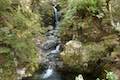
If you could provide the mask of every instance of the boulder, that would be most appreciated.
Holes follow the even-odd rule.
[[[109,54],[109,50],[112,46],[117,44],[116,40],[115,39],[111,39],[109,40],[105,40],[98,43],[93,42],[87,43],[82,44],[81,42],[73,40],[66,43],[65,46],[65,50],[64,48],[63,52],[60,53],[62,59],[64,63],[64,68],[67,69],[68,69],[67,67],[69,67],[69,69],[71,69],[72,72],[73,70],[79,72],[85,72],[90,73],[95,70],[98,65],[99,65],[98,62],[101,59]]]

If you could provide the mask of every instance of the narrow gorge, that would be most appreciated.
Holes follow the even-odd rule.
[[[120,0],[0,0],[0,80],[120,80],[120,16]]]

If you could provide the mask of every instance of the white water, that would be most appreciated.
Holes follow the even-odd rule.
[[[56,36],[58,32],[58,29],[59,25],[58,27],[59,19],[58,20],[59,16],[59,13],[56,7],[56,5],[53,6],[54,11],[54,15],[55,23],[54,21],[55,25],[52,27],[55,27],[55,29],[51,30],[53,34],[54,32],[54,35],[52,35],[53,37],[54,38],[49,40],[49,38],[44,45],[43,43],[43,47],[47,50],[48,50],[52,47],[57,47],[53,50],[48,51],[51,53],[48,55],[51,55],[46,57],[49,57],[48,59],[49,60],[55,59],[55,60],[54,60],[51,62],[55,64],[56,63],[56,57],[55,58],[54,55],[59,54],[60,50],[60,44],[58,43],[57,45],[51,45],[51,41],[52,43],[52,44],[57,41],[53,39],[56,37]],[[41,75],[41,79],[44,80],[61,80],[61,78],[59,74],[57,72],[55,67],[57,66],[50,64],[48,65],[48,69],[46,69],[44,73]],[[48,37],[52,36],[50,35],[46,36]],[[52,57],[50,57],[50,56],[54,56]],[[52,33],[47,33],[50,34]],[[58,41],[58,36],[57,39]],[[56,30],[57,32],[55,32]],[[54,53],[56,54],[53,54]]]
[[[43,79],[49,78],[53,73],[53,69],[49,69],[51,68],[47,69],[44,75],[43,74]]]
[[[54,5],[53,7],[55,14],[55,19],[57,23],[58,19],[58,14],[57,16],[58,12],[57,10]]]
[[[57,5],[53,6],[55,18],[55,27],[58,28],[59,20],[58,21],[59,13],[57,9],[56,10],[56,6]]]
[[[51,53],[59,53],[60,51],[60,45],[58,45],[55,50],[52,50]]]

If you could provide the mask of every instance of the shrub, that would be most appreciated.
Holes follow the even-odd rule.
[[[105,71],[106,73],[106,79],[109,80],[118,80],[117,76],[112,72]],[[96,80],[100,80],[98,77]],[[102,80],[104,80],[103,78]]]
[[[96,15],[102,12],[103,2],[100,0],[68,0],[68,9],[66,13],[65,18],[67,18],[67,19],[72,17],[72,16],[76,14],[74,13],[77,13],[81,14],[82,17],[83,14],[87,14]]]
[[[36,62],[38,57],[34,42],[33,41],[34,36],[35,34],[39,34],[44,31],[43,30],[41,27],[41,21],[40,16],[30,10],[25,9],[23,4],[23,6],[22,7],[18,0],[18,3],[15,3],[13,2],[17,0],[0,0],[0,79],[5,80],[10,80],[8,79],[15,80],[16,80],[16,68],[19,67],[25,67],[30,70],[29,71],[33,72],[34,68],[32,67],[37,67],[37,62]]]

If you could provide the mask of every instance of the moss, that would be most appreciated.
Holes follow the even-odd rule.
[[[87,72],[87,73],[91,72],[95,70],[97,65],[101,65],[97,63],[99,62],[98,61],[110,54],[112,52],[112,48],[117,45],[119,45],[119,43],[116,38],[115,36],[111,38],[109,37],[111,36],[107,37],[105,40],[95,43],[97,42],[93,42],[83,43],[81,47],[77,48],[74,47],[74,45],[76,46],[78,45],[73,44],[77,42],[76,41],[74,42],[74,40],[71,44],[69,43],[70,42],[66,43],[64,51],[61,54],[61,58],[62,58],[65,65],[65,66],[70,67],[71,70],[76,71],[83,72]],[[80,45],[82,44],[78,43],[76,44]]]

